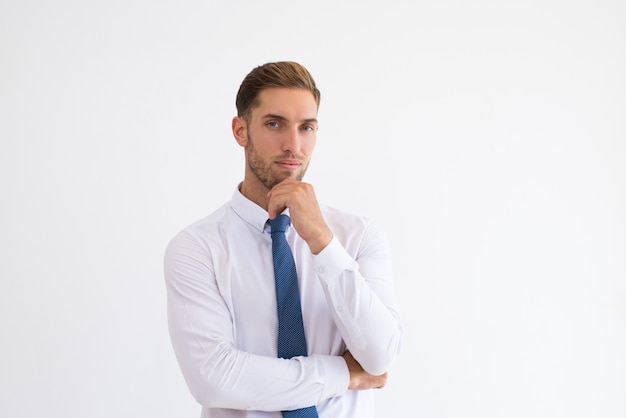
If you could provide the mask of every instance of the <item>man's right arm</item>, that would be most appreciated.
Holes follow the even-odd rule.
[[[164,267],[168,304],[168,322],[172,344],[180,367],[190,391],[200,404],[206,407],[274,411],[299,408],[316,404],[326,399],[343,395],[358,372],[358,367],[350,371],[350,366],[343,357],[316,355],[286,359],[258,355],[237,349],[235,345],[233,317],[225,301],[214,273],[213,264],[208,250],[191,234],[183,232],[171,241],[165,253]]]

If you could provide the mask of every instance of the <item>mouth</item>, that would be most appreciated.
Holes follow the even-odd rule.
[[[288,170],[295,170],[299,168],[302,164],[302,162],[298,160],[288,159],[282,159],[284,160],[279,160],[275,162],[280,168]]]

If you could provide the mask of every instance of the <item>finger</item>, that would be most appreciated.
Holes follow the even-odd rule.
[[[284,211],[287,206],[287,202],[274,196],[268,201],[268,215],[270,219],[274,219],[277,216]]]

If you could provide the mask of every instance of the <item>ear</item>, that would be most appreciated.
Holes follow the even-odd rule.
[[[238,144],[243,147],[246,147],[248,142],[247,130],[247,126],[245,120],[241,117],[237,116],[232,119],[232,131],[235,138]]]

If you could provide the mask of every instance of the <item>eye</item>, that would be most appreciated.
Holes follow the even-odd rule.
[[[312,125],[305,125],[301,128],[304,130],[309,132],[313,132],[315,131],[315,127]]]
[[[277,128],[279,127],[279,123],[276,121],[268,121],[265,125],[271,128]]]

